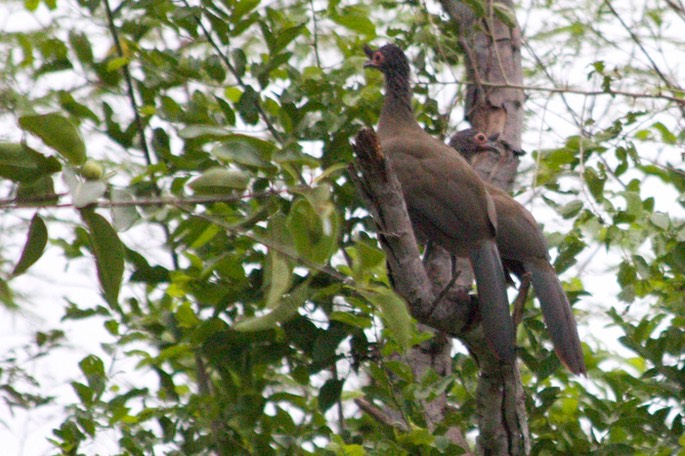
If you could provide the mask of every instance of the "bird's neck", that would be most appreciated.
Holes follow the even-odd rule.
[[[383,136],[391,136],[402,130],[411,129],[421,129],[415,118],[412,108],[411,103],[412,94],[409,82],[406,77],[390,75],[390,77],[386,77],[385,90],[385,96],[378,127],[378,132],[382,139]]]

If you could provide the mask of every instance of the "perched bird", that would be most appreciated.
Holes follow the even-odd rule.
[[[435,242],[456,256],[469,258],[475,275],[484,335],[490,347],[501,361],[513,363],[515,359],[515,337],[506,290],[506,282],[495,238],[497,224],[494,204],[481,180],[465,160],[450,147],[426,133],[416,121],[411,104],[412,94],[409,81],[410,67],[404,52],[394,44],[388,44],[376,50],[364,46],[368,59],[364,67],[379,69],[385,75],[385,96],[377,131],[382,151],[388,159],[400,182],[411,221],[419,240]]]
[[[569,370],[576,374],[582,374],[586,372],[581,345],[572,309],[550,260],[547,244],[543,233],[532,214],[503,190],[486,183],[486,187],[495,204],[498,224],[497,237],[497,245],[505,267],[520,278],[525,273],[530,273],[533,287],[537,296],[558,357]],[[483,133],[473,129],[467,129],[457,132],[448,143],[470,161],[475,155],[491,150],[495,146]]]

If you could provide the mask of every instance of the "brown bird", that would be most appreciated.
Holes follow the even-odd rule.
[[[496,228],[495,207],[481,180],[465,160],[450,147],[426,133],[415,119],[411,104],[412,94],[409,81],[410,69],[408,61],[402,50],[394,44],[388,44],[378,49],[364,48],[369,59],[364,66],[379,69],[385,75],[385,96],[378,126],[378,136],[382,151],[388,159],[400,182],[410,218],[419,239],[435,242],[456,256],[469,258],[475,274],[483,329],[488,344],[500,360],[510,363],[515,361],[515,337],[506,290],[506,282],[495,238]]]
[[[487,190],[494,202],[498,219],[497,244],[504,266],[520,278],[525,273],[530,273],[533,287],[537,296],[558,357],[569,370],[576,374],[582,374],[586,372],[581,345],[572,309],[556,273],[550,262],[547,244],[543,233],[532,214],[506,192],[486,182]],[[452,136],[449,144],[470,161],[477,154],[493,149],[495,145],[487,138],[485,134],[474,129],[465,129]]]

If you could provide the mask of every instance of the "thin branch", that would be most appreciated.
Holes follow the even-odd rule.
[[[682,2],[680,2],[676,3],[675,1],[671,0],[666,0],[666,4],[683,19],[685,19],[685,6],[683,6]]]
[[[531,283],[531,273],[524,273],[521,277],[518,292],[513,305],[513,311],[512,318],[514,322],[515,327],[518,327],[522,320],[523,310],[524,309]]]
[[[317,67],[321,68],[321,63],[319,54],[318,43],[318,22],[316,16],[316,11],[314,3],[314,0],[310,0],[310,6],[312,14],[313,42],[314,54],[316,65]]]
[[[209,30],[205,26],[200,17],[194,14],[194,18],[202,31],[205,38],[208,42],[215,50],[217,54],[224,64],[234,77],[243,90],[248,87],[238,72],[212,36]],[[283,138],[268,117],[260,102],[256,102],[255,105],[260,117],[265,124],[272,135],[279,143],[283,143]],[[191,8],[187,0],[182,0],[186,7]]]
[[[609,0],[604,0],[604,4],[609,8],[610,12],[614,15],[621,25],[630,36],[631,38],[640,49],[645,57],[649,61],[652,68],[663,82],[667,85],[667,89],[674,93],[683,93],[683,89],[679,86],[671,81],[666,75],[662,73],[659,67],[653,59],[650,54],[643,45],[640,39],[633,30],[623,19],[614,8]],[[685,116],[685,100],[680,99],[680,105],[681,113]]]
[[[398,430],[402,432],[408,432],[409,430],[408,426],[401,422],[395,420],[380,409],[372,404],[364,398],[357,398],[353,400],[359,408],[381,424]]]
[[[207,221],[226,230],[231,233],[238,234],[281,254],[310,269],[327,275],[333,279],[345,285],[354,285],[354,280],[350,277],[346,276],[330,266],[321,264],[305,259],[289,248],[273,241],[248,231],[238,225],[227,223],[223,219],[209,215],[195,212],[190,208],[181,204],[174,205],[181,210],[194,216]]]
[[[453,286],[463,271],[459,270],[452,275],[450,280],[440,293],[436,298],[434,302],[431,305],[434,309],[442,300],[447,294]]]
[[[548,80],[554,83],[554,79],[552,75],[549,71],[547,67],[542,60],[537,54],[533,48],[527,41],[528,40],[523,39],[522,41],[524,45],[542,72]],[[564,95],[566,94],[564,93],[561,94],[561,99],[565,106],[567,110],[571,115],[576,123],[577,124],[579,123],[577,115]]]
[[[165,205],[185,205],[208,204],[223,202],[235,202],[250,198],[261,198],[274,195],[297,192],[299,188],[295,187],[290,189],[278,190],[270,190],[262,192],[248,193],[233,195],[202,196],[174,197],[158,197],[139,199],[124,201],[113,201],[105,200],[94,203],[95,207],[103,208],[124,207],[141,207]],[[74,208],[73,202],[61,203],[53,202],[57,198],[67,196],[66,192],[59,194],[55,194],[41,195],[36,197],[16,199],[17,198],[4,199],[0,199],[0,209],[13,209],[34,208],[38,207],[59,209],[66,208]],[[45,202],[47,204],[39,204]]]
[[[152,165],[152,159],[144,133],[145,129],[144,123],[140,115],[138,106],[135,95],[132,78],[129,69],[128,63],[122,66],[122,70],[127,89],[127,95],[133,111],[134,117],[139,134],[140,146],[143,151],[146,162],[148,166]],[[104,1],[107,19],[107,24],[115,46],[119,58],[124,58],[124,53],[121,44],[117,28],[114,24],[113,15],[109,0]],[[155,186],[156,192],[160,190]]]
[[[152,156],[149,149],[145,135],[145,125],[140,114],[134,91],[133,82],[129,69],[128,62],[121,67],[127,87],[127,95],[129,99],[138,131],[140,146],[143,151],[145,160],[148,166],[152,166]],[[108,27],[113,39],[119,57],[124,59],[124,54],[119,37],[118,30],[114,24],[113,15],[109,0],[104,0]],[[180,264],[177,252],[173,249],[169,247],[169,251],[174,268],[178,268]],[[159,223],[165,235],[167,241],[171,241],[171,231],[169,227],[166,223]],[[152,188],[158,197],[162,192],[155,178],[152,181]]]
[[[484,87],[503,88],[509,88],[527,91],[539,91],[564,94],[566,93],[590,96],[610,95],[611,96],[622,96],[637,99],[660,99],[674,102],[680,105],[685,105],[685,90],[680,90],[684,96],[640,93],[613,89],[605,90],[585,90],[566,87],[562,88],[552,87],[540,87],[524,85],[500,83],[495,83],[484,81],[472,82],[474,81],[456,80],[453,82],[435,82],[439,84],[449,85],[454,84],[479,84]],[[675,93],[680,92],[672,87],[670,90]]]

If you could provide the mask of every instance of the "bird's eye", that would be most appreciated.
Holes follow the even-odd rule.
[[[380,52],[376,52],[373,56],[373,60],[376,64],[380,64],[383,62],[384,58],[383,54]]]
[[[483,144],[487,142],[487,140],[486,136],[482,133],[477,133],[475,137],[476,142]]]

